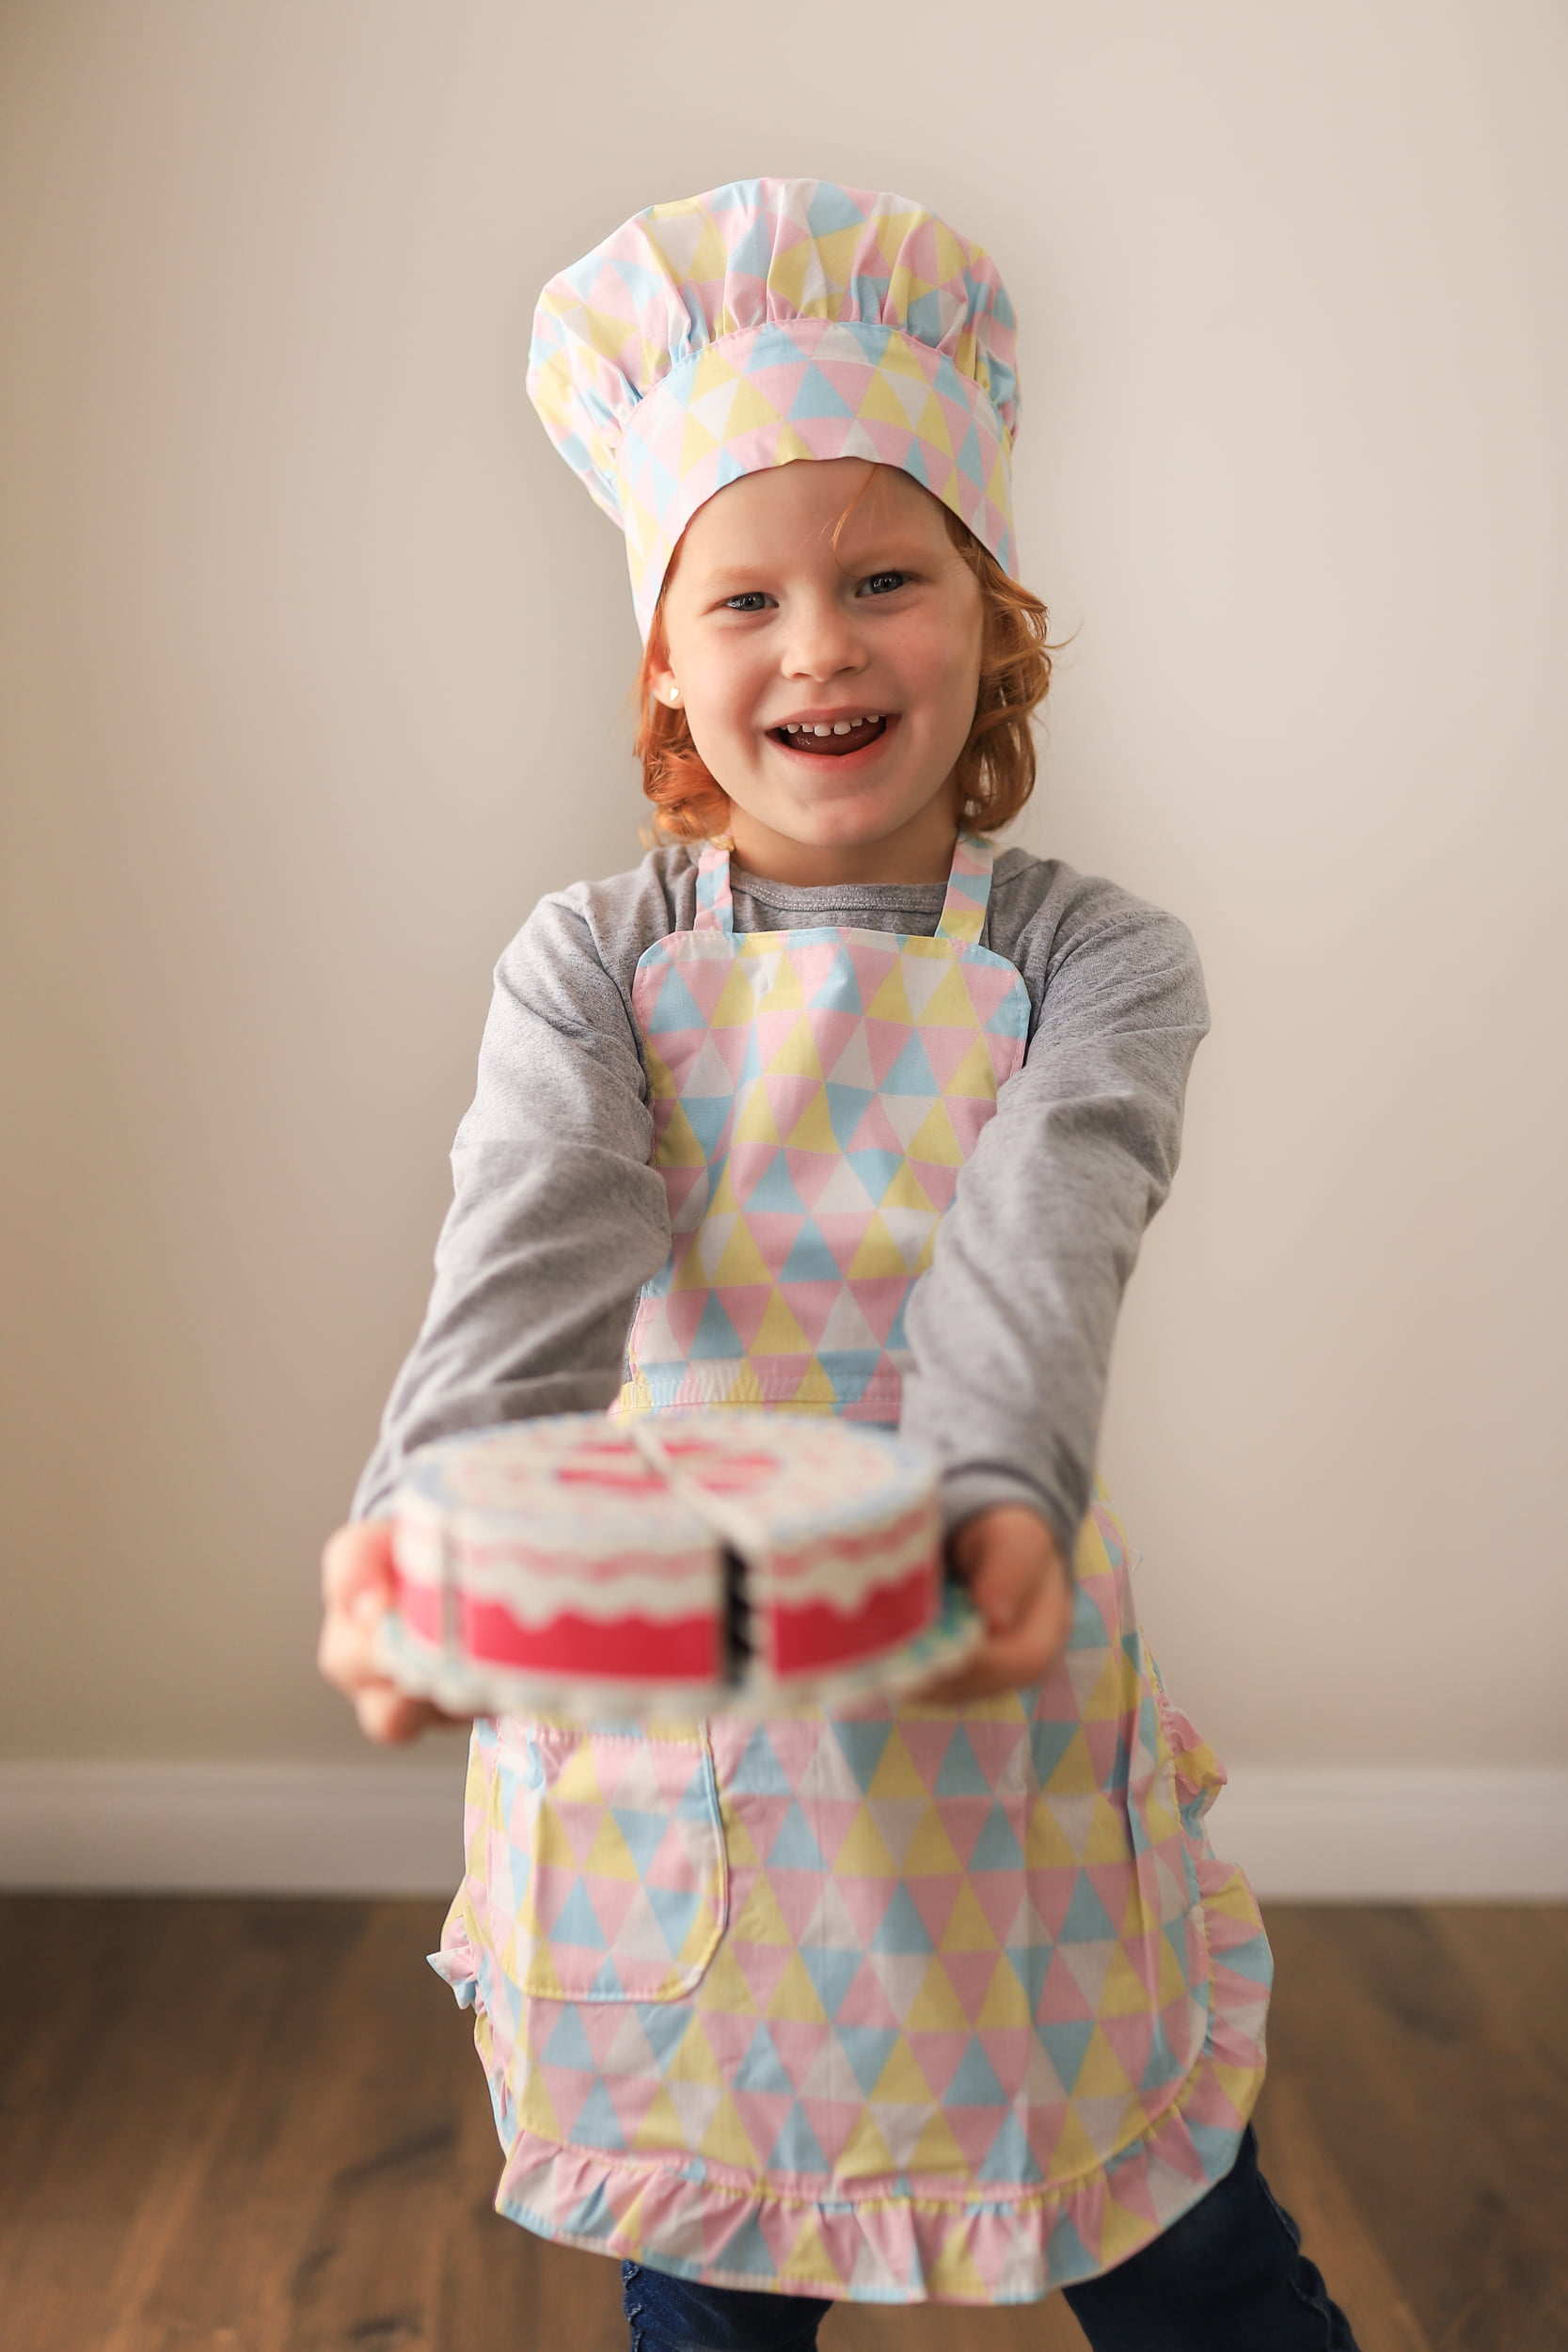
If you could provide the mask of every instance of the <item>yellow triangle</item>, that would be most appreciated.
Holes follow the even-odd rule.
[[[979,2028],[1027,2026],[1033,2023],[1027,1992],[1011,1962],[1004,1955],[1000,1956],[975,2020]]]
[[[741,380],[736,389],[725,430],[725,442],[731,442],[742,435],[768,427],[779,422],[779,412],[762,393],[753,379],[748,377]]]
[[[813,1356],[788,1403],[797,1409],[832,1411],[837,1405],[837,1392],[831,1378],[816,1358]]]
[[[597,1772],[594,1746],[591,1738],[580,1737],[556,1773],[551,1795],[560,1801],[588,1804],[598,1804],[604,1802]]]
[[[733,1131],[736,1141],[778,1145],[782,1140],[771,1103],[764,1087],[753,1081],[745,1089],[740,1099]]]
[[[576,1873],[579,1867],[578,1859],[552,1804],[547,1797],[541,1800],[531,1844],[533,1860],[539,1868],[552,1867]]]
[[[767,2010],[768,2017],[801,2023],[826,2023],[826,2013],[800,1953],[795,1951],[782,1974]]]
[[[758,1357],[810,1354],[810,1343],[781,1292],[775,1289],[768,1301],[755,1337],[750,1352]]]
[[[641,1878],[639,1867],[612,1814],[607,1809],[601,1817],[584,1869],[594,1875],[636,1883]]]
[[[935,1214],[935,1205],[906,1160],[902,1162],[881,1197],[879,1206],[914,1209]]]
[[[786,1139],[791,1147],[836,1155],[839,1148],[832,1124],[825,1088],[820,1088],[810,1099]]]
[[[918,420],[916,429],[922,440],[949,457],[954,455],[944,413],[933,393],[927,401]]]
[[[1082,2175],[1097,2175],[1102,2170],[1104,2160],[1102,2152],[1096,2147],[1076,2109],[1069,2104],[1061,2131],[1052,2154],[1048,2177],[1054,2182]]]
[[[834,1860],[836,1873],[859,1879],[896,1879],[900,1873],[882,1837],[868,1805],[863,1804],[853,1820],[847,1835]],[[737,1859],[731,1845],[732,1860]]]
[[[565,1997],[547,1945],[535,1923],[532,1929],[526,1970],[519,1968],[515,1958],[506,1972],[513,1981],[523,1983],[527,1992],[537,1997],[560,1999]]]
[[[858,2110],[847,2141],[836,2156],[833,2167],[835,2178],[876,2178],[895,2174],[899,2168],[869,2106],[863,2106]]]
[[[729,2015],[757,2015],[756,2003],[728,1940],[721,1944],[713,1960],[701,1980],[696,1998],[699,2010],[704,2012]],[[732,1867],[739,1858],[732,1841],[728,1847]]]
[[[706,1214],[717,1215],[739,1212],[741,1205],[734,1190],[727,1154],[721,1165],[717,1183],[707,1204]]]
[[[899,965],[895,961],[866,1009],[868,1017],[900,1023],[912,1028],[916,1024],[909,1003]]]
[[[947,1028],[979,1028],[978,1017],[965,983],[962,965],[955,959],[938,984],[925,1009],[922,1018],[924,1024]]]
[[[870,380],[857,405],[856,415],[863,421],[887,423],[909,430],[909,420],[904,405],[886,381],[883,373],[879,371]]]
[[[963,1164],[964,1156],[944,1103],[938,1099],[907,1147],[911,1160],[956,1168]]]
[[[741,1361],[736,1367],[721,1399],[717,1401],[728,1407],[763,1407],[767,1402],[755,1368],[748,1361]]]
[[[874,2103],[928,2105],[933,2094],[905,2035],[900,2034],[890,2051],[870,2096]]]
[[[736,1221],[710,1279],[715,1287],[752,1285],[768,1283],[772,1280],[772,1273],[756,1242],[744,1223]]]
[[[677,1101],[673,1106],[659,1142],[655,1164],[660,1167],[694,1168],[703,1166],[706,1156],[683,1107]]]
[[[795,1939],[784,1919],[770,1883],[766,1875],[760,1872],[750,1883],[732,1931],[736,1940],[769,1947],[792,1947]]]
[[[701,462],[713,452],[717,445],[713,435],[705,428],[692,411],[688,409],[684,418],[680,453],[680,464],[683,472],[694,470]]]
[[[961,1873],[962,1865],[948,1835],[939,1808],[934,1802],[928,1804],[903,1859],[903,1872],[906,1877]]]
[[[1146,2216],[1132,2212],[1118,2204],[1113,2196],[1107,2195],[1101,2208],[1096,2255],[1106,2269],[1147,2242],[1152,2233],[1152,2225]]]
[[[731,1870],[760,1866],[760,1859],[750,1835],[745,1819],[727,1803],[723,1803],[722,1820],[724,1841]]]
[[[747,963],[737,960],[731,967],[709,1022],[710,1029],[748,1025],[753,1017],[754,1000],[752,976]]]
[[[1102,1794],[1097,1796],[1082,1850],[1082,1860],[1086,1863],[1108,1864],[1125,1862],[1130,1856],[1130,1840],[1126,1814]]]
[[[870,1800],[927,1797],[928,1790],[916,1771],[900,1732],[895,1728],[884,1748],[866,1793]]]
[[[761,2161],[742,2124],[732,2098],[725,2093],[698,2149],[703,2156],[755,2173],[760,2169]]]
[[[1078,1857],[1048,1798],[1042,1794],[1037,1801],[1030,1819],[1025,1842],[1025,1863],[1030,1870],[1076,1866]]]
[[[1097,2025],[1091,2035],[1072,2088],[1075,2097],[1110,2097],[1132,2095],[1133,2087],[1109,2042]]]
[[[542,2071],[535,2068],[530,2074],[524,2085],[517,2109],[521,2122],[552,2142],[559,2143],[564,2137],[560,2128]]]
[[[678,1976],[687,1977],[693,1968],[705,1967],[721,1935],[710,1906],[705,1898],[697,1907],[677,1957],[676,1966]]]
[[[933,1958],[904,2022],[909,2030],[962,2030],[970,2022],[940,1958]]]
[[[766,1011],[773,1014],[804,1008],[805,998],[799,973],[788,956],[780,954],[757,1004],[758,1012]]]
[[[821,1080],[824,1074],[820,1057],[809,1020],[802,1013],[767,1066],[769,1073],[807,1075]],[[768,1006],[768,1010],[776,1009],[770,996]]]
[[[904,2168],[910,2174],[935,2173],[967,2177],[970,2169],[948,2123],[938,2109],[927,2121],[912,2153]]]
[[[994,2284],[981,2271],[970,2248],[970,2231],[962,2224],[954,2224],[931,2268],[927,2283],[935,2298],[983,2304],[994,2299]]]
[[[993,1099],[996,1093],[996,1077],[988,1043],[983,1035],[977,1037],[943,1087],[944,1095],[956,1098],[986,1100]]]
[[[822,2243],[816,2219],[812,2217],[803,2224],[786,2260],[778,2269],[777,2276],[783,2280],[794,2280],[801,2283],[818,2286],[831,2286],[837,2283],[838,2274]]]
[[[700,2016],[694,2013],[673,2056],[663,2070],[666,2080],[690,2082],[709,2088],[721,2088],[724,2078],[716,2060]]]
[[[1097,2012],[1101,2017],[1130,2016],[1146,2012],[1150,2005],[1149,1994],[1119,1944],[1113,1953],[1098,2000]]]
[[[940,1949],[943,1952],[968,1952],[998,1949],[998,1940],[969,1882],[965,1879],[941,1941]]]
[[[874,1213],[867,1220],[862,1238],[848,1269],[850,1278],[857,1279],[906,1274],[903,1258],[883,1220]]]
[[[631,2144],[634,2149],[657,2151],[686,2148],[688,2144],[679,2115],[667,2089],[661,2083],[633,2133]]]
[[[1074,1735],[1052,1772],[1046,1784],[1048,1789],[1061,1793],[1079,1794],[1098,1793],[1099,1780],[1085,1738],[1081,1728]]]
[[[1080,1715],[1085,1722],[1116,1720],[1124,1710],[1126,1698],[1120,1668],[1126,1662],[1119,1648],[1106,1653],[1089,1697],[1080,1705]]]

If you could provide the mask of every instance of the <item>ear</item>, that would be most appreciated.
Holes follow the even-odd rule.
[[[655,662],[650,665],[647,675],[654,699],[668,707],[678,707],[681,700],[679,686],[667,662]]]

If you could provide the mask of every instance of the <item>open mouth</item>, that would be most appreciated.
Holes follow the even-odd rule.
[[[813,756],[839,757],[863,749],[880,739],[886,733],[890,721],[886,715],[863,715],[829,723],[791,723],[768,731],[771,739],[789,750]]]

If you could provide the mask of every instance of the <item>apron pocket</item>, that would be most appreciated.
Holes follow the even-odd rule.
[[[692,1992],[709,1964],[725,1931],[728,1893],[727,1865],[713,1763],[705,1726],[572,1726],[507,1715],[498,1721],[493,1809],[486,1846],[492,1930],[505,1975],[530,1995],[587,2001],[674,2001]]]

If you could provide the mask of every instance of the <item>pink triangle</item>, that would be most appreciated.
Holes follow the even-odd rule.
[[[690,954],[678,959],[681,977],[706,1021],[711,1025],[713,1014],[731,974],[733,961],[731,957]],[[741,1024],[742,1034],[750,1024]]]
[[[794,1314],[811,1346],[815,1349],[819,1343],[832,1307],[842,1290],[842,1283],[835,1280],[798,1280],[779,1283],[779,1291]]]
[[[976,1029],[947,1026],[922,1025],[921,1039],[935,1075],[943,1089],[974,1045]]]
[[[719,1295],[725,1311],[729,1316],[745,1352],[749,1353],[760,1328],[768,1301],[773,1295],[774,1286],[769,1283],[741,1285],[725,1285]]]
[[[847,1274],[864,1239],[867,1217],[865,1211],[854,1210],[840,1212],[824,1212],[816,1216],[815,1223],[835,1263]],[[908,1286],[901,1281],[901,1292]]]
[[[760,1081],[765,1089],[781,1138],[790,1133],[812,1101],[822,1089],[822,1080],[808,1074],[791,1073],[766,1073]]]
[[[860,1026],[862,1016],[858,1010],[842,1009],[829,1006],[812,1008],[809,1013],[811,1031],[825,1071],[831,1071]]]
[[[650,1033],[650,1041],[653,1053],[671,1073],[678,1090],[710,1033],[706,1027]]]
[[[944,1872],[939,1875],[908,1877],[904,1883],[924,1927],[935,1945],[940,1945],[958,1898],[961,1880],[957,1872]]]
[[[902,1023],[868,1017],[865,1023],[868,1054],[874,1077],[879,1087],[909,1041],[911,1032],[910,1026]]]
[[[808,1220],[799,1213],[748,1208],[745,1219],[747,1229],[770,1269],[784,1264],[798,1236]],[[732,1170],[736,1159],[732,1153]]]
[[[989,1795],[965,1795],[945,1796],[941,1802],[942,1824],[966,1870],[982,1829],[990,1810],[992,1801]]]
[[[770,1142],[736,1140],[730,1144],[728,1156],[731,1183],[738,1200],[745,1202],[777,1156],[780,1146]]]
[[[1002,1945],[1008,1943],[1018,1912],[1019,1877],[1015,1870],[984,1870],[970,1876],[969,1884],[988,1924]]]
[[[746,383],[755,387],[782,417],[787,417],[808,364],[804,358],[799,360],[780,361],[747,368]]]
[[[896,2027],[898,2020],[881,1982],[869,1963],[863,1960],[837,2010],[835,2023],[840,2026]],[[892,1883],[883,1883],[883,1896],[891,1896]]]
[[[798,1194],[808,1208],[812,1207],[840,1162],[838,1153],[818,1152],[786,1146],[786,1163]]]
[[[793,1947],[786,1945],[750,1945],[732,1933],[731,1945],[750,1992],[760,2011],[765,2013],[784,1972],[793,1956]],[[743,1905],[736,1895],[737,1915],[743,1918]]]
[[[737,1080],[745,1064],[752,1034],[750,1027],[737,1025],[712,1029],[705,1034],[711,1036],[721,1061],[733,1079]]]
[[[902,1155],[904,1148],[892,1125],[879,1097],[873,1095],[856,1126],[848,1148],[852,1151],[880,1150]]]
[[[967,2028],[955,2030],[909,2029],[908,2036],[911,2051],[936,2099],[942,2101],[969,2044],[971,2031]]]
[[[595,1874],[584,1877],[583,1886],[609,1944],[613,1947],[621,1933],[628,1912],[640,1894],[640,1883],[634,1880],[613,1879]]]
[[[908,1297],[910,1286],[908,1279],[900,1275],[852,1279],[849,1283],[850,1294],[865,1317],[879,1343],[885,1346],[900,1308]],[[852,1261],[853,1249],[846,1252],[846,1259]]]
[[[944,2107],[944,2116],[972,2176],[981,2169],[1011,2109],[990,2104],[982,2106],[950,2105]]]
[[[768,2020],[774,2044],[785,2072],[798,2090],[808,2075],[814,2062],[832,2031],[829,2024],[776,2018]]]
[[[894,1879],[845,1875],[834,1882],[852,1921],[863,1948],[869,1948],[884,1916],[897,1882]]]
[[[1021,2091],[1027,2081],[1028,2062],[1035,2036],[1029,2026],[976,2028],[980,2043],[1005,2090],[1011,2097]]]
[[[1099,2026],[1134,2087],[1138,2085],[1148,2063],[1153,2042],[1152,2017],[1148,2012],[1102,2017]]]
[[[967,2016],[973,2020],[980,2010],[994,1973],[997,1955],[992,1951],[975,1952],[950,1952],[943,1955],[943,1964]]]

